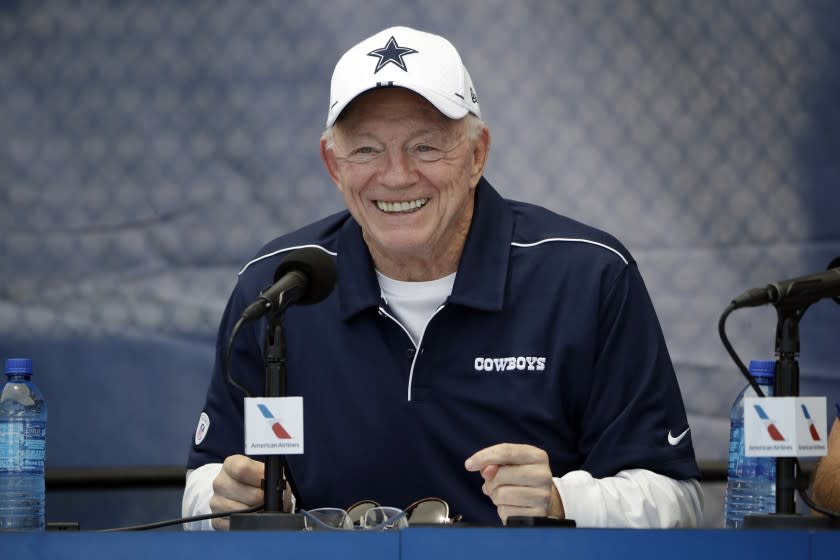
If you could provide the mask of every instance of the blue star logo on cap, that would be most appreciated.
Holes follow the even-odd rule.
[[[393,63],[404,71],[408,71],[403,57],[410,54],[414,54],[420,52],[413,49],[399,46],[396,41],[394,36],[391,36],[385,47],[371,51],[367,56],[379,57],[374,73],[375,74],[389,63]]]

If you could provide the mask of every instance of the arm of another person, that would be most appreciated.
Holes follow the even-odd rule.
[[[813,499],[815,503],[825,508],[835,511],[840,511],[840,416],[834,420],[829,437],[827,455],[820,460],[815,471],[813,486]]]
[[[701,524],[703,503],[701,486],[695,479],[677,480],[643,469],[630,469],[618,472],[615,476],[597,479],[584,471],[572,471],[560,478],[552,476],[545,451],[529,445],[501,444],[478,451],[465,462],[467,470],[480,472],[485,481],[483,491],[493,501],[503,522],[511,515],[546,516],[574,519],[578,527],[623,527],[646,528],[696,527]]]

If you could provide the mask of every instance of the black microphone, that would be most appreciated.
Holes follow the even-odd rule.
[[[279,312],[294,304],[307,305],[319,302],[327,297],[333,290],[336,279],[336,267],[332,257],[322,250],[312,247],[305,247],[294,251],[287,255],[277,268],[274,275],[274,284],[262,292],[257,300],[248,306],[243,312],[241,317],[242,321],[250,321],[261,317],[274,310]]]
[[[840,256],[831,261],[826,271],[814,274],[781,281],[769,284],[762,288],[754,288],[743,293],[733,299],[732,304],[735,308],[752,307],[768,304],[778,305],[782,304],[793,307],[805,307],[821,299],[830,297],[840,305]]]

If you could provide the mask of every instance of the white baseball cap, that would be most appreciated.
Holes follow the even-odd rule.
[[[449,118],[460,119],[470,112],[481,118],[478,99],[471,79],[455,47],[443,37],[406,27],[390,27],[360,42],[345,53],[336,64],[331,80],[330,103],[326,124],[329,129],[340,114],[355,97],[368,90],[384,87],[404,87],[421,95]]]

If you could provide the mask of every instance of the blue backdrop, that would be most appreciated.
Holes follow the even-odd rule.
[[[326,115],[330,74],[339,55],[359,40],[389,25],[404,24],[443,34],[459,48],[473,78],[494,140],[486,176],[508,197],[534,202],[615,233],[637,258],[659,314],[684,393],[699,459],[725,459],[729,405],[743,382],[718,339],[716,319],[731,298],[747,288],[823,269],[840,251],[840,5],[830,0],[803,2],[783,0],[509,2],[504,0],[323,2],[125,1],[5,1],[0,7],[0,357],[31,356],[50,407],[48,467],[181,465],[185,460],[211,369],[216,326],[239,267],[267,240],[343,207],[318,158],[317,145]],[[826,300],[812,307],[802,322],[802,392],[840,400],[840,307]],[[776,323],[772,307],[736,312],[729,324],[731,338],[744,359],[772,357]]]

